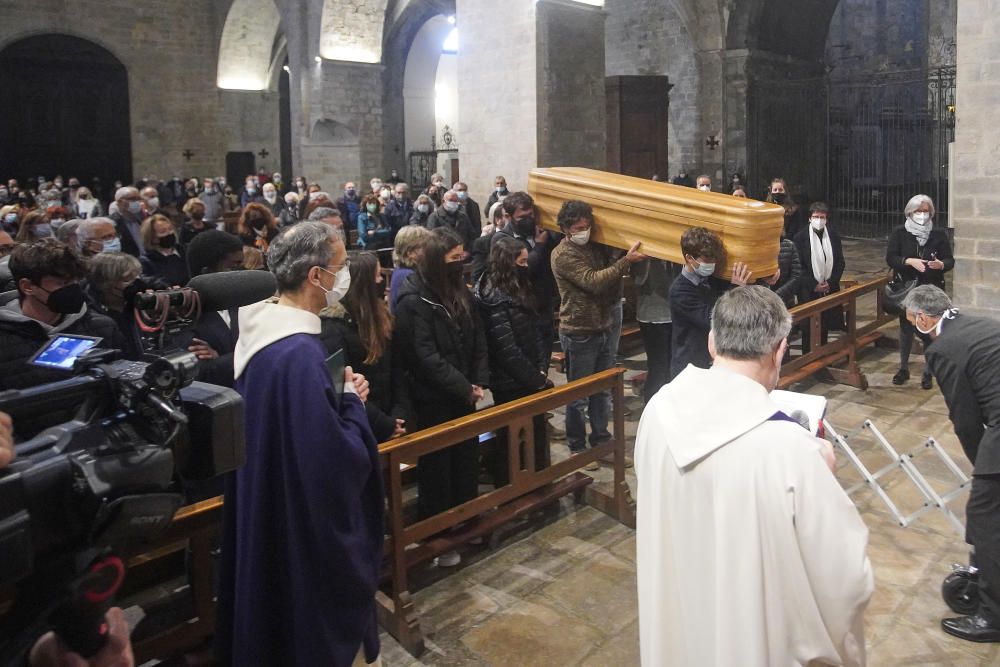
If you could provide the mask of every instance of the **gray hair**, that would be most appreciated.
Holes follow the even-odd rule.
[[[276,278],[279,292],[294,292],[300,289],[305,281],[311,268],[315,266],[325,267],[331,263],[334,251],[329,241],[334,240],[343,243],[343,235],[333,227],[322,222],[306,221],[285,229],[270,245],[267,254],[267,265]]]
[[[912,289],[904,299],[903,306],[908,311],[916,313],[923,313],[932,317],[939,317],[952,308],[952,302],[948,295],[938,287],[931,285],[920,285]]]
[[[318,207],[309,215],[308,220],[311,221],[322,221],[328,218],[335,217],[339,218],[340,214],[338,210],[327,207]]]
[[[54,231],[54,235],[56,239],[72,247],[71,241],[73,241],[77,234],[78,226],[84,221],[80,219],[73,219],[65,222]]]
[[[393,262],[396,267],[416,269],[413,260],[413,251],[433,236],[432,232],[419,225],[409,225],[400,229],[396,236],[393,249]]]
[[[141,274],[142,268],[139,259],[125,252],[102,252],[91,258],[88,263],[88,276],[90,280],[98,290],[103,293],[115,284],[123,282],[125,278],[131,274],[137,277]]]
[[[137,188],[130,186],[124,186],[116,190],[114,198],[116,202],[121,200],[133,194],[135,195],[139,195],[139,192]]]
[[[78,239],[81,243],[91,239],[97,226],[103,224],[109,224],[115,228],[115,224],[112,219],[105,217],[96,217],[80,221],[76,229]]]
[[[719,298],[712,312],[712,328],[717,356],[739,360],[755,360],[772,353],[781,342],[788,337],[792,324],[792,318],[780,297],[764,286],[747,286],[732,289]]]
[[[919,194],[912,197],[908,202],[904,208],[904,214],[907,218],[918,209],[921,205],[926,204],[929,206],[931,218],[935,217],[936,210],[933,200],[928,196],[923,194]]]

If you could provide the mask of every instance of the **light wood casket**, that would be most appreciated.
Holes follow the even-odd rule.
[[[527,188],[539,209],[541,226],[558,232],[556,218],[560,208],[566,200],[581,200],[593,206],[595,223],[591,238],[597,242],[627,250],[636,241],[642,241],[641,253],[683,265],[684,261],[680,246],[681,235],[691,227],[704,227],[718,234],[722,239],[727,255],[716,274],[729,278],[731,264],[744,261],[753,273],[753,279],[771,276],[777,271],[780,240],[784,222],[783,209],[778,205],[628,176],[583,168],[560,167],[531,170]]]

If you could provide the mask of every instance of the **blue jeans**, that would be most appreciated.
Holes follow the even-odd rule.
[[[572,381],[584,378],[614,366],[614,350],[610,347],[613,342],[611,332],[606,331],[590,335],[579,335],[560,332],[560,341],[566,360],[567,381]],[[582,410],[586,404],[591,428],[590,442],[592,446],[611,438],[608,428],[610,405],[610,392],[603,391],[584,399],[577,400],[568,405],[566,411],[566,431],[567,443],[572,451],[583,451],[586,447],[586,431]]]

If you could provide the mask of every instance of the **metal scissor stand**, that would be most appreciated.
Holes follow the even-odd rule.
[[[925,514],[935,509],[939,509],[960,535],[964,537],[965,531],[964,525],[947,504],[969,489],[971,479],[958,467],[950,456],[933,437],[928,437],[920,448],[909,453],[899,454],[870,420],[866,420],[860,429],[852,434],[841,436],[828,421],[824,420],[825,433],[834,439],[835,444],[843,451],[864,479],[845,490],[850,497],[863,488],[872,489],[889,509],[901,527],[906,527]],[[925,498],[923,505],[911,514],[904,516],[879,482],[880,478],[901,468]],[[957,481],[957,485],[941,495],[934,489],[914,463],[917,457],[928,450],[933,451]],[[859,432],[869,430],[891,460],[887,465],[873,472],[868,469],[850,446],[848,440]]]

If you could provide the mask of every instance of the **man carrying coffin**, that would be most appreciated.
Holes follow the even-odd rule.
[[[873,577],[866,551],[868,531],[832,473],[833,449],[781,413],[769,394],[777,384],[792,319],[780,298],[763,286],[736,287],[719,298],[713,309],[708,345],[715,362],[709,370],[690,365],[651,399],[641,418],[634,452],[637,475],[637,567],[641,657],[642,665],[754,666],[823,664],[864,665],[863,612],[873,591]]]

